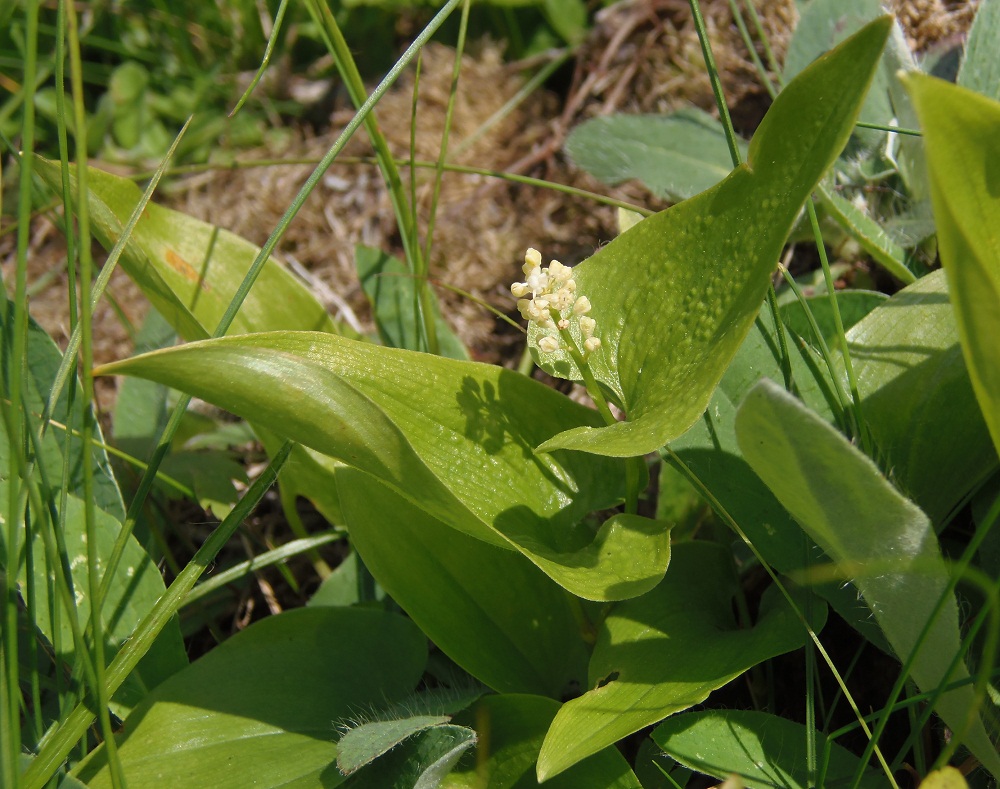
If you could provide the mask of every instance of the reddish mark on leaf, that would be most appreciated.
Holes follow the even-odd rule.
[[[165,258],[168,265],[181,275],[192,282],[199,283],[201,288],[207,292],[211,290],[211,286],[201,278],[195,268],[191,265],[172,249],[167,248],[165,254]]]

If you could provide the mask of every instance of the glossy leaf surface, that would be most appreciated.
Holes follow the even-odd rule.
[[[834,562],[849,562],[854,583],[897,654],[906,660],[947,585],[947,574],[930,521],[913,503],[903,497],[885,480],[874,464],[835,430],[774,383],[764,380],[750,391],[737,413],[736,433],[745,458],[801,526]],[[958,612],[953,593],[949,594],[913,661],[911,675],[919,688],[928,692],[949,680],[948,667],[960,647]],[[978,718],[968,722],[973,690],[967,686],[942,694],[935,709],[956,732],[966,732],[963,741],[973,753],[994,775],[1000,767],[1000,760]],[[963,663],[949,678],[952,682],[968,676]]]
[[[652,738],[667,754],[681,763],[698,771],[723,779],[735,773],[748,789],[806,789],[818,785],[830,788],[848,785],[855,775],[859,760],[853,753],[831,742],[830,758],[825,767],[823,780],[817,785],[817,776],[810,776],[807,767],[807,731],[801,724],[774,715],[753,711],[731,710],[712,710],[688,713],[670,718],[653,731]],[[885,776],[866,769],[858,786],[862,789],[878,789],[885,785]],[[817,756],[822,757],[827,738],[821,733],[815,732]]]
[[[1000,448],[1000,319],[1000,137],[1000,103],[936,79],[915,75],[906,80],[919,117],[924,135],[940,254],[947,276],[964,353],[974,389],[995,446]]]
[[[715,388],[756,317],[783,244],[806,197],[843,148],[877,64],[891,22],[886,18],[876,21],[804,70],[777,98],[750,143],[747,163],[734,170],[723,182],[696,197],[642,221],[573,270],[579,293],[589,296],[602,345],[591,361],[596,376],[624,408],[628,420],[609,427],[573,429],[542,445],[543,452],[565,447],[613,456],[632,456],[654,451],[683,432],[703,413]],[[563,350],[541,357],[542,367],[562,377],[578,378],[579,372]]]
[[[601,625],[589,669],[589,691],[563,705],[548,732],[538,761],[538,776],[542,780],[558,774],[578,761],[659,720],[703,701],[709,694],[761,661],[800,647],[807,638],[806,630],[790,606],[771,588],[765,593],[755,627],[742,630],[733,617],[732,599],[737,583],[730,554],[714,543],[692,542],[674,546],[674,561],[663,582],[649,594],[616,605]],[[814,603],[813,629],[819,630],[825,622],[825,605]]]
[[[635,519],[615,519],[596,538],[580,520],[589,513],[621,501],[624,473],[620,461],[570,452],[536,455],[531,448],[570,426],[600,424],[600,416],[537,382],[502,368],[369,345],[327,334],[286,332],[232,337],[192,344],[105,366],[103,372],[136,374],[182,389],[375,476],[432,516],[461,531],[501,547],[515,547],[573,593],[592,599],[612,599],[640,593],[661,577],[669,557],[665,524],[636,526]],[[634,558],[620,563],[626,549]]]
[[[420,677],[426,658],[426,642],[420,631],[401,616],[372,610],[314,608],[295,610],[267,618],[238,633],[155,690],[126,720],[123,734],[118,737],[119,756],[126,779],[134,786],[158,785],[232,787],[331,787],[344,782],[335,765],[338,720],[356,715],[358,711],[409,694]],[[73,773],[95,789],[111,785],[104,749],[99,747]]]

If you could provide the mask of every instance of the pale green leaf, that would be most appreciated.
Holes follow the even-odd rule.
[[[591,357],[595,375],[625,409],[627,421],[600,428],[578,427],[541,445],[539,451],[569,448],[613,456],[634,456],[653,451],[685,431],[703,413],[714,390],[756,317],[784,242],[806,197],[844,146],[875,68],[890,25],[889,17],[873,23],[808,68],[781,92],[750,142],[748,161],[711,190],[642,221],[573,270],[579,293],[589,296],[603,346]],[[580,375],[563,351],[541,356],[542,367],[564,378]]]
[[[957,505],[997,467],[998,460],[971,385],[959,342],[959,336],[944,273],[937,270],[906,288],[868,314],[846,334],[862,403],[862,410],[882,468],[888,471],[894,483],[919,505],[935,524],[942,524]]]
[[[951,300],[956,313],[962,347],[974,389],[996,447],[1000,448],[1000,320],[1000,134],[1000,104],[965,89],[928,77],[914,74],[906,80],[922,126],[931,181],[931,195],[938,232],[939,253],[948,278]]]
[[[615,115],[592,118],[577,126],[567,138],[565,148],[574,163],[602,182],[613,185],[629,179],[639,179],[652,193],[676,202],[687,199],[715,185],[731,172],[733,165],[724,133],[718,121],[700,109],[688,108],[669,115]],[[742,142],[742,154],[746,153],[746,144]]]
[[[150,201],[136,225],[120,259],[120,265],[169,323],[186,339],[204,339],[214,331],[260,249],[236,235]],[[293,328],[337,332],[337,326],[308,289],[272,258],[268,260],[230,328],[228,334]],[[90,166],[88,173],[90,215],[96,237],[109,249],[117,242],[142,194],[137,185],[131,181]],[[54,189],[60,189],[60,163],[38,158],[35,163],[36,172]],[[75,189],[76,168],[69,166],[71,188]]]
[[[858,574],[854,583],[897,654],[906,660],[916,645],[917,639],[947,586],[947,574],[929,518],[887,482],[872,462],[829,425],[771,381],[763,380],[748,394],[737,413],[736,432],[744,457],[796,520],[834,562],[848,562]],[[960,647],[957,606],[951,593],[912,662],[911,676],[921,690],[928,692],[942,684],[969,676],[963,664],[950,676],[947,669]],[[942,694],[935,709],[954,732],[965,732],[964,743],[994,775],[1000,770],[1000,759],[978,718],[969,719],[973,690],[968,685]],[[874,563],[879,569],[868,574],[862,569]]]
[[[238,789],[248,786],[303,789],[336,786],[344,780],[334,764],[337,753],[337,721],[410,693],[419,679],[426,659],[426,640],[413,624],[400,616],[375,610],[315,608],[294,610],[265,619],[240,632],[159,687],[128,718],[118,739],[118,757],[130,786],[207,786]],[[104,748],[97,748],[73,772],[94,789],[112,786]]]
[[[589,670],[589,691],[562,706],[545,739],[537,765],[540,781],[558,774],[580,760],[653,723],[705,700],[709,694],[761,661],[800,647],[808,637],[802,622],[773,586],[765,593],[755,627],[743,630],[733,618],[732,600],[737,584],[730,553],[717,545],[700,541],[675,545],[673,565],[664,580],[652,593],[616,605],[601,625]],[[811,624],[816,631],[824,624],[826,607],[815,599]]]
[[[972,25],[969,31],[960,70],[957,79],[957,84],[994,100],[1000,100],[1000,60],[996,55],[996,45],[1000,37],[1000,3],[996,0],[981,0]]]

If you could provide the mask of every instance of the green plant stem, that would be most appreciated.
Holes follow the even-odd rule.
[[[289,0],[281,0],[275,16],[262,59],[261,63],[252,80],[229,114],[230,118],[234,117],[241,109],[249,98],[260,81],[270,62],[275,44],[279,34],[289,2]]]
[[[108,666],[106,677],[106,692],[112,695],[134,669],[165,626],[177,612],[200,576],[215,558],[273,483],[294,445],[288,440],[276,453],[268,466],[230,513],[209,537],[138,626],[133,635]],[[25,789],[42,789],[94,719],[94,710],[81,703],[67,716],[46,741],[37,757],[22,776]]]
[[[551,61],[541,68],[505,103],[479,126],[475,132],[461,142],[453,152],[456,157],[461,155],[498,123],[508,116],[519,105],[545,82],[555,71],[576,54],[578,46],[561,50]]]
[[[782,70],[775,56],[768,37],[755,7],[754,0],[745,0],[745,4],[765,53],[768,62],[768,66],[773,73],[780,75]]]
[[[455,164],[445,164],[444,169],[450,172],[502,179],[506,181],[556,191],[567,195],[580,197],[600,204],[632,211],[644,217],[651,216],[655,211],[623,201],[586,190],[528,176],[495,170]],[[179,166],[166,171],[172,175],[182,175],[224,170],[232,170],[253,167],[264,167],[306,165],[316,165],[320,160],[310,157],[277,159],[261,159],[246,161],[237,161],[227,164],[208,163]],[[378,164],[372,157],[345,157],[338,158],[336,165]],[[435,162],[419,160],[397,159],[396,164],[403,166],[412,166],[419,169],[427,168],[432,169],[438,167]],[[139,179],[146,178],[147,174],[140,174],[132,178]]]
[[[215,575],[191,589],[184,599],[182,605],[184,607],[229,584],[239,581],[255,571],[286,561],[297,556],[311,552],[322,546],[344,538],[345,532],[341,529],[336,528],[305,538],[294,540],[244,562],[239,563]]]
[[[734,167],[738,166],[741,161],[737,138],[728,109],[717,67],[715,61],[704,20],[698,0],[689,0],[689,2],[696,31],[698,36],[716,104],[720,114],[720,121],[723,127],[732,162]]]
[[[617,420],[612,412],[584,354],[579,349],[569,329],[560,329],[559,333],[567,349],[581,373],[585,387],[595,404],[598,411],[608,426],[616,424]],[[626,458],[625,468],[626,486],[625,511],[629,514],[637,513],[642,461],[641,457]],[[550,314],[555,323],[562,319],[557,310],[551,309]]]
[[[720,122],[724,130],[733,168],[740,166],[742,160],[735,131],[728,108],[706,28],[698,0],[689,0],[693,18],[720,118]],[[767,302],[772,315],[778,342],[785,388],[790,391],[792,387],[791,362],[784,325],[781,319],[773,284],[769,282],[768,287]],[[735,17],[739,18],[738,10],[734,10]],[[750,47],[753,52],[752,43]]]
[[[83,492],[88,576],[87,593],[90,599],[90,620],[88,629],[90,633],[95,677],[94,693],[101,733],[106,742],[112,787],[118,789],[125,786],[108,707],[110,698],[105,684],[105,635],[103,625],[103,599],[101,588],[109,577],[101,575],[94,495],[94,473],[92,452],[94,387],[93,383],[92,302],[85,297],[80,300],[81,353],[83,408],[81,447],[83,471]],[[80,283],[88,287],[93,277],[89,209],[87,136],[78,23],[75,5],[68,3],[66,9],[77,166],[77,200],[76,213],[79,237]]]
[[[819,256],[833,316],[837,340],[839,344],[851,393],[851,411],[855,423],[853,433],[858,438],[862,451],[871,457],[872,451],[870,436],[864,419],[860,393],[849,350],[833,279],[813,200],[809,199],[806,204],[807,211]]]
[[[22,426],[26,420],[22,410],[22,378],[27,352],[27,311],[26,307],[27,253],[30,236],[32,157],[34,145],[34,108],[37,73],[37,50],[39,3],[35,0],[25,0],[24,79],[20,95],[24,103],[22,126],[18,207],[18,224],[13,322],[9,336],[10,346],[3,348],[4,369],[1,377],[9,383],[12,406],[7,422],[10,458],[22,458],[24,450]],[[4,608],[1,658],[3,671],[0,683],[0,783],[13,787],[17,785],[17,766],[21,748],[20,694],[18,636],[18,595],[17,588],[18,562],[15,557],[0,574],[0,587]],[[19,506],[21,486],[12,475],[9,484],[6,518],[6,556],[19,557],[20,532],[24,523]]]
[[[461,63],[467,34],[470,0],[463,0],[449,96],[445,114],[444,125],[437,163],[434,174],[434,183],[426,231],[425,246],[422,257],[425,275],[429,272],[437,212],[453,117],[461,69]],[[440,351],[438,342],[434,309],[434,299],[426,281],[419,283],[420,314],[422,318],[429,352],[436,354]]]
[[[770,79],[766,69],[758,54],[736,0],[728,0],[729,6],[741,37],[762,83],[772,100],[777,96],[777,91]],[[752,8],[752,2],[748,0],[747,4]]]

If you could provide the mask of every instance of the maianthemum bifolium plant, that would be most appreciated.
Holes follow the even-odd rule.
[[[1000,104],[915,71],[892,76],[892,93],[919,121],[942,270],[856,311],[853,294],[834,291],[781,308],[770,287],[784,244],[803,211],[820,234],[810,200],[850,138],[894,23],[885,16],[869,23],[793,77],[782,89],[732,172],[712,187],[635,224],[578,266],[543,261],[544,239],[527,239],[523,280],[512,285],[534,363],[552,375],[582,383],[598,408],[591,409],[519,372],[469,361],[437,307],[402,192],[394,192],[407,262],[359,247],[358,274],[372,302],[381,341],[360,337],[331,319],[307,290],[270,257],[288,220],[415,51],[459,2],[452,0],[367,100],[335,19],[319,4],[307,3],[361,111],[321,163],[264,249],[149,201],[162,167],[146,191],[98,169],[32,157],[29,132],[20,158],[22,235],[31,205],[32,176],[76,202],[82,281],[90,283],[89,235],[92,231],[122,266],[187,343],[101,367],[96,374],[129,374],[205,399],[247,420],[270,455],[269,466],[168,586],[134,534],[144,497],[186,409],[186,395],[172,412],[134,499],[125,506],[92,415],[88,298],[65,356],[26,314],[22,266],[2,312],[4,360],[0,489],[4,610],[0,691],[1,784],[23,786],[511,787],[640,788],[685,785],[693,771],[755,787],[896,786],[905,764],[930,780],[955,780],[943,767],[959,757],[974,786],[1000,778],[992,679],[998,638],[996,448],[1000,443],[1000,149]],[[198,580],[276,477],[286,501],[302,494],[349,536],[352,558],[330,578],[369,573],[392,601],[347,605],[334,595],[260,621],[189,664],[175,615],[213,583]],[[860,646],[896,657],[901,667],[882,710],[859,709],[822,637],[831,609],[856,632]],[[804,647],[806,687],[793,714],[757,697],[753,709],[712,707],[712,693],[745,674],[752,684],[772,659]],[[679,527],[671,494],[679,478],[698,491],[729,532],[703,535]],[[985,2],[970,41],[965,85],[983,91],[972,54],[995,30],[998,3]],[[882,736],[895,710],[909,716],[910,740],[885,751]],[[366,125],[389,184],[398,188],[398,174],[375,124]],[[65,8],[73,89],[80,88],[72,9]],[[744,591],[746,568],[764,568],[767,580],[752,601]],[[944,530],[961,512],[974,529],[958,536]],[[628,760],[615,745],[649,734]],[[660,502],[651,502],[648,481],[659,462]],[[849,724],[830,728],[836,706],[847,705]],[[77,348],[85,361],[82,383],[71,374]],[[844,699],[824,697],[822,674]],[[863,754],[837,741],[851,733]]]

